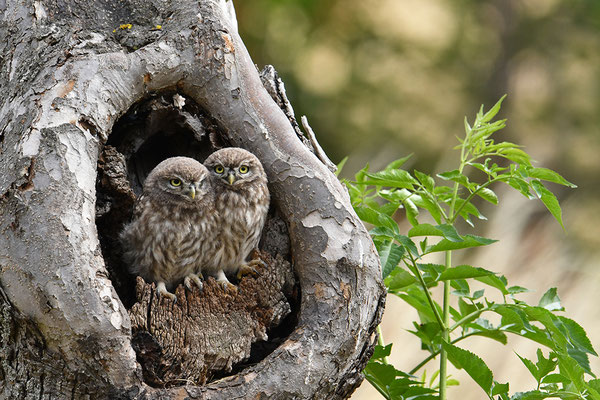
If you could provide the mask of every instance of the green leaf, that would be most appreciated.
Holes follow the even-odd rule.
[[[544,377],[555,369],[558,361],[557,360],[553,353],[550,353],[549,358],[545,358],[540,348],[538,348],[536,353],[538,361],[536,362],[536,366],[539,372],[541,377]]]
[[[436,322],[431,322],[423,323],[419,324],[413,321],[413,324],[415,328],[415,331],[408,331],[421,339],[422,343],[422,349],[432,351],[436,351],[437,347],[439,346],[439,342],[441,331],[440,325]]]
[[[522,293],[526,293],[530,292],[530,290],[526,288],[519,286],[512,286],[507,288],[508,293],[512,295]]]
[[[373,381],[381,388],[385,388],[393,382],[399,374],[399,372],[392,365],[375,362],[369,362],[366,367],[364,371],[365,375],[370,382]]]
[[[504,94],[498,101],[481,119],[481,122],[488,122],[492,120],[496,115],[499,111],[501,107],[501,105],[503,101],[506,97],[508,95]]]
[[[536,381],[537,382],[539,382],[542,376],[541,376],[540,372],[536,366],[532,361],[521,356],[517,353],[515,353],[527,368]]]
[[[512,400],[542,400],[551,397],[557,397],[555,393],[548,393],[542,392],[538,390],[533,390],[535,391],[521,392],[516,393],[509,399]]]
[[[545,168],[537,168],[533,167],[526,170],[528,174],[531,178],[534,178],[559,184],[573,188],[578,186],[568,181],[555,171]]]
[[[498,198],[496,194],[491,190],[487,188],[484,187],[479,189],[475,192],[478,196],[489,202],[493,204],[498,204]]]
[[[410,229],[408,233],[408,237],[423,236],[441,236],[451,241],[455,242],[459,242],[464,241],[453,226],[448,224],[444,224],[435,226],[426,223],[424,224],[420,224]]]
[[[532,328],[528,321],[527,316],[523,311],[516,306],[512,305],[497,305],[493,307],[493,311],[497,313],[502,316],[501,323],[502,327],[506,328],[511,326],[515,330],[519,331],[524,328],[530,331]],[[513,330],[511,328],[511,333]]]
[[[394,202],[389,202],[379,206],[379,204],[376,204],[376,207],[371,207],[373,208],[384,214],[389,215],[387,216],[393,217],[394,214],[399,207],[399,204]]]
[[[495,382],[491,392],[492,396],[493,396],[504,394],[508,394],[509,388],[509,383],[502,384]]]
[[[531,166],[531,157],[527,153],[522,150],[518,148],[508,148],[499,152],[502,156],[518,164],[527,166]]]
[[[584,389],[585,382],[584,381],[584,369],[580,365],[578,361],[571,357],[563,356],[559,355],[559,368],[561,375],[567,376],[575,387],[580,391]]]
[[[427,191],[432,192],[433,192],[435,184],[435,183],[434,179],[430,176],[417,170],[414,170],[414,174],[415,176]]]
[[[567,384],[571,383],[569,378],[558,373],[553,373],[555,374],[549,374],[543,377],[541,381],[542,383],[547,384],[558,383]]]
[[[385,279],[398,265],[405,253],[405,249],[402,247],[396,244],[391,240],[387,240],[383,241],[375,241],[375,244],[378,251],[381,262],[382,268],[382,278]]]
[[[472,335],[486,337],[490,339],[494,340],[504,345],[506,345],[508,340],[506,334],[503,332],[497,329],[493,330],[484,330],[471,332]]]
[[[530,183],[538,196],[546,207],[564,229],[564,226],[562,220],[562,213],[561,208],[557,199],[552,192],[547,189],[540,181],[535,180]]]
[[[448,359],[459,369],[464,369],[479,386],[484,390],[486,394],[490,393],[491,388],[493,381],[493,376],[491,371],[481,358],[474,354],[468,351],[455,346],[446,342],[442,342],[442,346],[446,351],[448,355]]]
[[[404,379],[398,379],[390,385],[389,390],[390,398],[394,400],[400,400],[409,398],[417,400],[431,398],[431,396],[421,396],[418,394],[426,394],[436,392],[431,389],[422,387],[422,383],[411,380],[406,378]]]
[[[594,390],[598,392],[600,392],[600,379],[593,379],[587,382],[587,384]]]
[[[486,220],[486,217],[482,215],[476,207],[470,202],[465,203],[465,199],[457,198],[456,201],[456,209],[460,211],[460,215],[469,225],[474,226],[470,220],[470,215],[474,215],[476,217],[481,220]]]
[[[421,288],[414,287],[410,287],[405,293],[400,293],[396,295],[401,298],[418,311],[420,318],[423,323],[432,322],[437,322],[436,318],[432,309],[425,294]],[[441,307],[436,304],[436,307],[441,314]]]
[[[507,289],[506,288],[506,279],[503,277],[499,277],[495,275],[489,275],[481,277],[476,277],[475,279],[480,282],[495,288],[501,291],[503,295],[505,295],[509,294]]]
[[[558,316],[559,321],[563,324],[563,326],[567,329],[571,344],[583,352],[597,356],[592,344],[587,335],[584,329],[575,321],[566,317],[562,316]]]
[[[445,180],[453,181],[463,185],[464,186],[469,188],[471,185],[467,176],[466,176],[456,169],[457,170],[448,171],[443,173],[437,174],[437,176]]]
[[[337,177],[340,174],[349,157],[347,156],[346,156],[337,164],[335,174]]]
[[[412,190],[417,181],[405,170],[393,169],[390,170],[386,170],[372,174],[373,173],[364,173],[369,179],[364,180],[361,184],[366,184],[378,186],[392,187],[410,189]]]
[[[371,359],[382,359],[386,357],[390,356],[391,352],[392,345],[391,343],[385,346],[377,345],[376,345],[372,356]]]
[[[417,282],[416,278],[407,271],[403,269],[398,268],[391,273],[385,281],[387,287],[389,292],[396,292],[400,290]]]
[[[438,224],[442,223],[441,222],[441,213],[439,208],[433,201],[426,197],[422,196],[415,195],[411,197],[411,201],[416,205],[421,208],[427,210]]]
[[[443,239],[435,245],[429,247],[424,254],[429,254],[429,253],[452,250],[462,249],[482,246],[491,244],[496,242],[498,240],[489,239],[473,235],[463,235],[463,241],[457,242],[451,241],[447,239]]]
[[[438,279],[442,281],[458,279],[466,279],[494,275],[494,273],[485,269],[477,267],[473,267],[469,265],[459,265],[459,266],[447,268],[445,271],[444,270]]]
[[[395,232],[398,232],[398,227],[396,222],[391,217],[372,208],[367,206],[357,206],[354,208],[356,213],[362,221],[369,223],[379,228],[379,226],[388,228]]]
[[[539,307],[542,307],[550,311],[564,311],[564,307],[561,304],[560,298],[557,294],[557,288],[551,288],[546,291],[540,300],[538,304]]]
[[[393,161],[387,165],[384,169],[384,170],[388,170],[397,169],[401,168],[406,162],[408,160],[413,156],[412,152],[411,154],[397,160]]]
[[[419,253],[417,248],[414,242],[408,237],[404,235],[400,235],[399,234],[395,235],[395,239],[403,246],[404,246],[406,250],[408,250],[413,257],[417,258],[419,257]]]
[[[512,178],[508,178],[505,182],[512,187],[517,190],[524,196],[529,199],[531,199],[536,198],[531,194],[530,189],[528,182],[524,179],[517,177],[510,177]]]
[[[361,183],[363,182],[365,178],[365,174],[368,172],[369,168],[369,164],[365,164],[367,165],[362,169],[358,171],[355,175],[355,179],[357,183]]]
[[[408,199],[404,200],[403,204],[405,208],[407,218],[411,224],[411,225],[416,226],[419,224],[417,218],[419,214],[418,208],[416,206],[411,200],[407,198]]]

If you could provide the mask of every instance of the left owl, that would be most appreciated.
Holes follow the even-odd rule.
[[[217,234],[217,223],[218,217],[214,207],[214,196],[207,169],[198,161],[187,157],[172,157],[161,162],[151,171],[144,183],[142,195],[138,199],[135,205],[132,221],[125,226],[120,236],[124,252],[124,260],[129,266],[130,272],[141,276],[147,281],[156,283],[158,293],[176,301],[176,296],[170,292],[182,281],[191,290],[192,281],[202,290],[202,267],[212,263],[216,252],[216,242],[212,237]]]

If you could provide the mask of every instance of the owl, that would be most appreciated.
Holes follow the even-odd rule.
[[[261,163],[252,153],[240,148],[224,148],[213,153],[203,162],[210,172],[212,184],[215,192],[215,207],[217,211],[220,236],[216,254],[216,263],[206,271],[215,277],[226,288],[236,288],[227,279],[226,274],[237,274],[238,280],[243,275],[254,271],[253,266],[261,262],[257,260],[246,263],[247,258],[251,251],[257,247],[266,218],[269,207],[270,197],[267,185],[267,178]]]
[[[192,158],[182,157],[173,157],[160,162],[150,173],[144,183],[142,194],[136,203],[132,221],[125,226],[120,236],[124,252],[124,260],[129,266],[131,273],[142,276],[146,281],[156,282],[158,294],[176,301],[175,295],[169,292],[182,281],[191,290],[192,281],[202,290],[202,268],[206,265],[215,265],[214,258],[217,250],[215,237],[219,220],[214,208],[214,192],[211,185],[209,172],[202,164]]]

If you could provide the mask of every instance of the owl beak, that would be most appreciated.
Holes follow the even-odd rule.
[[[235,177],[233,173],[229,173],[228,176],[228,181],[231,186],[234,183],[235,179]]]
[[[196,191],[195,187],[192,185],[190,185],[188,191],[188,195],[193,199],[195,199]]]

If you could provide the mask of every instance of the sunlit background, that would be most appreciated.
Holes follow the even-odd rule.
[[[478,233],[500,240],[498,244],[468,255],[469,263],[503,273],[511,285],[525,286],[535,291],[522,297],[535,303],[547,288],[557,286],[568,316],[583,324],[596,348],[600,350],[600,159],[600,0],[237,0],[236,5],[241,35],[256,65],[273,64],[284,81],[297,116],[306,115],[323,147],[334,162],[350,156],[342,175],[349,176],[368,162],[374,170],[397,158],[414,153],[410,167],[434,174],[455,167],[458,155],[452,148],[462,131],[464,115],[471,120],[481,103],[491,107],[504,93],[508,94],[500,116],[509,120],[499,139],[523,144],[540,166],[553,168],[580,187],[574,190],[551,186],[562,202],[566,234],[544,209],[541,203],[527,200],[501,186],[496,188],[501,206],[481,208],[489,220],[480,224]],[[460,344],[480,354],[493,370],[496,381],[510,381],[511,392],[535,389],[534,381],[513,351],[532,358],[536,349],[512,337],[507,347],[482,339]],[[416,315],[402,301],[389,297],[383,324],[385,340],[396,344],[390,360],[400,369],[409,370],[423,358],[417,340],[406,332]],[[486,395],[473,385],[462,371],[451,371],[462,383],[450,390],[450,398],[481,399]],[[365,382],[352,399],[377,398],[377,393]],[[600,373],[600,361],[592,359],[592,368]],[[426,367],[429,374],[438,368],[434,362]]]

